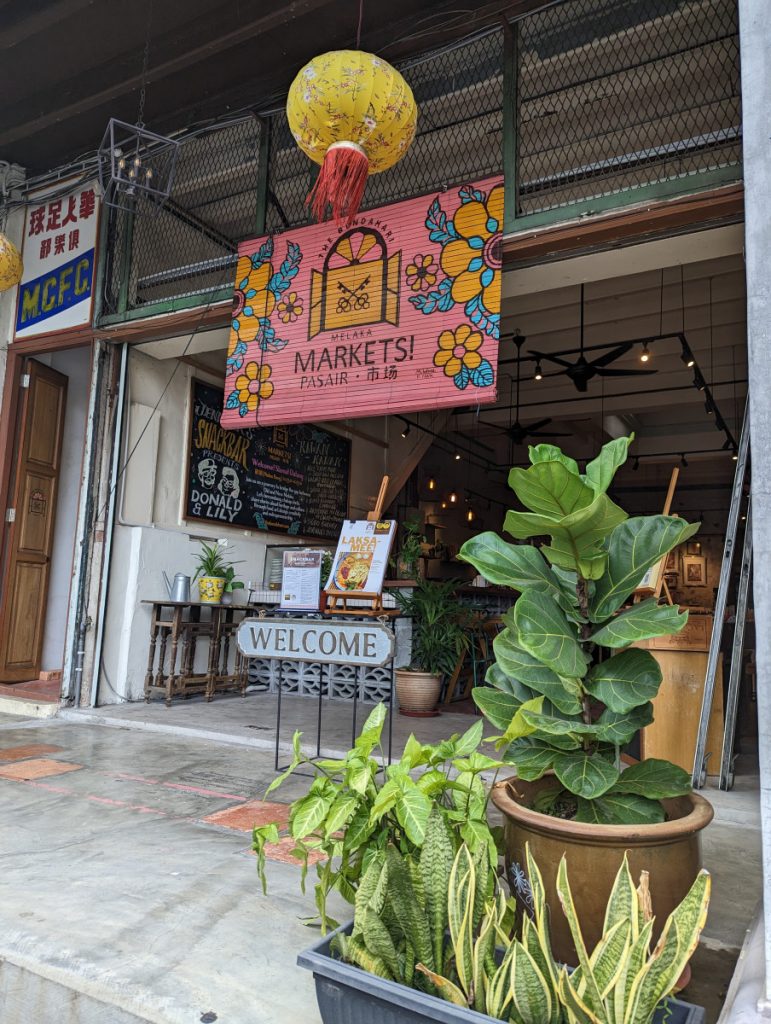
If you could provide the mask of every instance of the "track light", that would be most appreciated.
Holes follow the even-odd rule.
[[[684,453],[682,454],[681,455],[681,464],[684,468],[688,466],[688,462],[686,458]]]
[[[694,376],[693,381],[694,386],[701,391],[705,391],[706,384],[703,377],[700,372],[697,371]]]
[[[683,347],[680,358],[687,368],[692,368],[695,364],[695,360],[692,354],[689,349],[685,345]]]
[[[542,368],[540,362],[541,361],[537,361],[535,369],[534,378],[537,382],[543,379]]]
[[[734,461],[738,461],[738,452],[735,448],[732,455],[732,460]]]
[[[647,341],[643,342],[643,348],[640,357],[640,362],[646,363],[649,361],[651,353],[650,352]]]
[[[709,397],[705,402],[705,410],[708,415],[712,415],[714,410],[713,403]]]
[[[411,428],[410,422],[402,421],[406,424],[401,432],[401,438],[405,438],[409,435]]]

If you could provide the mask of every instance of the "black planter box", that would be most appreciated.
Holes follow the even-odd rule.
[[[319,1008],[324,1024],[422,1024],[427,1021],[442,1024],[501,1024],[493,1018],[384,979],[334,958],[330,952],[330,945],[337,932],[349,933],[353,925],[349,922],[322,938],[298,956],[298,965],[313,971]],[[669,999],[657,1009],[654,1019],[655,1024],[705,1024],[704,1008],[675,999]]]

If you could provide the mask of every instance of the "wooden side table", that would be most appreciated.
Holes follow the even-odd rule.
[[[210,701],[216,692],[228,689],[239,689],[244,696],[248,680],[245,661],[236,650],[232,673],[228,668],[231,641],[237,625],[234,619],[234,612],[248,613],[247,607],[199,602],[175,602],[168,600],[146,600],[141,603],[151,605],[150,642],[144,688],[144,695],[147,702],[155,695],[163,696],[168,708],[174,696],[186,696],[201,693]],[[206,672],[195,672],[195,657],[198,640],[208,639],[208,657]],[[201,620],[201,608],[210,608],[211,620]]]

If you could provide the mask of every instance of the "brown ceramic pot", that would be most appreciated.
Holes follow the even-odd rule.
[[[434,716],[438,714],[437,707],[441,684],[441,677],[427,672],[421,672],[404,669],[397,669],[395,673],[395,686],[400,712],[408,716],[423,717]]]
[[[556,874],[562,854],[567,856],[568,875],[585,943],[590,950],[601,937],[606,903],[625,851],[629,854],[630,868],[636,883],[642,870],[649,871],[653,910],[658,928],[653,934],[656,938],[668,915],[685,896],[701,866],[700,833],[713,818],[713,807],[696,793],[663,801],[667,815],[665,822],[647,825],[598,825],[560,819],[529,809],[534,799],[543,789],[556,786],[553,777],[546,776],[534,783],[511,778],[498,783],[492,790],[492,800],[504,817],[505,852],[507,869],[511,866],[515,877],[522,878],[520,871],[526,865],[525,846],[527,842],[543,876],[551,914],[550,923],[554,955],[565,963],[576,964],[577,960],[570,933],[556,894]]]

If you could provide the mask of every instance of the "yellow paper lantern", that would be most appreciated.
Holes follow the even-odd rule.
[[[287,113],[290,130],[302,151],[322,167],[308,200],[317,219],[322,221],[329,206],[335,219],[351,221],[358,211],[369,173],[378,173],[391,167],[403,156],[413,139],[417,120],[417,109],[411,89],[399,72],[383,60],[369,53],[344,50],[329,52],[314,58],[299,72],[290,88],[287,100]]]
[[[4,234],[0,233],[0,293],[17,285],[21,280],[23,269],[22,258],[17,248]]]

